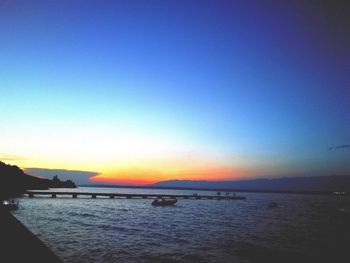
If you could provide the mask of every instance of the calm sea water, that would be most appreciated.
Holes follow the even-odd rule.
[[[25,197],[19,199],[21,207],[13,214],[42,240],[65,262],[217,262],[321,262],[350,262],[350,196],[345,196],[245,193],[238,194],[247,197],[246,201],[214,200],[179,200],[175,207],[153,207],[150,199],[136,199],[80,198],[76,199],[39,197],[33,199]],[[193,193],[193,191],[133,189],[119,188],[85,188],[79,188],[79,191],[129,193]],[[278,202],[278,208],[268,208],[269,202]],[[216,194],[213,192],[195,191],[199,194]]]

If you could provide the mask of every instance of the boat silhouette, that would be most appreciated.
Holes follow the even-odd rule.
[[[177,203],[177,199],[175,198],[156,198],[152,203],[152,205],[157,206],[166,206],[175,205]]]
[[[17,210],[18,208],[18,201],[12,200],[3,200],[1,204],[2,207],[8,210]]]

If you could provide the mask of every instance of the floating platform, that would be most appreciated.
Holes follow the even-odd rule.
[[[133,194],[111,193],[107,193],[85,192],[71,192],[49,191],[44,191],[30,190],[32,191],[27,191],[23,194],[31,198],[36,196],[57,198],[55,197],[67,197],[76,198],[84,196],[95,198],[101,197],[115,199],[113,198],[128,199],[145,199],[166,198],[189,199],[192,200],[244,200],[247,198],[243,196],[229,195],[192,195],[170,194]]]

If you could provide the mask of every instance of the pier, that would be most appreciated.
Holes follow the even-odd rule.
[[[89,197],[95,199],[99,197],[109,198],[112,199],[116,198],[123,199],[144,199],[167,198],[187,199],[192,200],[245,200],[247,197],[232,195],[192,195],[170,194],[135,194],[113,193],[107,193],[85,192],[71,192],[49,191],[41,191],[34,190],[30,191],[26,191],[24,195],[28,196],[29,198],[33,198],[36,196],[41,196],[54,198],[61,197],[69,197],[74,198],[83,197]]]

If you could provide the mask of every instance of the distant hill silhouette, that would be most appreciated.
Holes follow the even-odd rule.
[[[56,175],[52,180],[39,178],[26,174],[17,166],[9,165],[4,163],[0,161],[0,198],[5,198],[18,195],[22,193],[26,190],[32,189],[36,189],[61,188],[75,188],[76,186],[73,181],[69,180],[63,182],[59,180]]]
[[[289,192],[328,192],[341,191],[350,192],[350,176],[340,176],[335,175],[331,176],[301,177],[287,177],[268,179],[239,180],[235,181],[203,181],[181,180],[162,181],[148,186],[156,187],[169,188],[207,189],[223,189],[239,191],[246,191]]]

